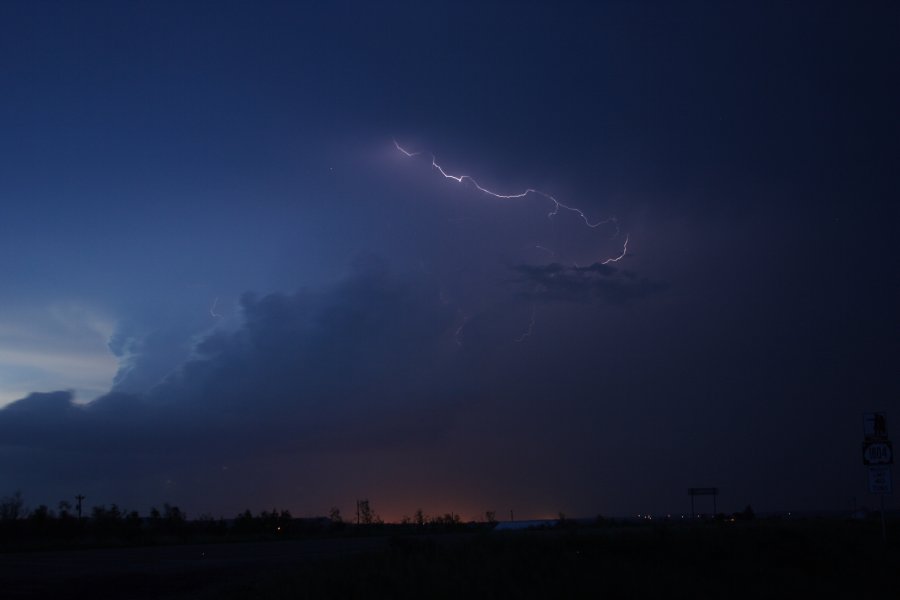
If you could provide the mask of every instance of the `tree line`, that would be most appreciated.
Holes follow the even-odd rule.
[[[89,510],[82,506],[83,495],[74,496],[76,502],[61,500],[55,508],[42,504],[33,509],[28,509],[20,491],[0,499],[0,548],[13,549],[32,546],[39,547],[50,545],[123,543],[130,544],[176,543],[222,539],[273,539],[279,537],[301,537],[315,535],[372,535],[403,532],[428,532],[451,531],[493,526],[495,513],[487,512],[485,521],[464,523],[458,514],[448,513],[428,517],[420,508],[412,517],[405,517],[398,523],[386,524],[374,510],[368,499],[357,500],[355,514],[345,519],[339,508],[333,506],[328,517],[310,518],[295,518],[285,509],[264,510],[255,514],[248,509],[229,519],[204,515],[192,519],[178,506],[166,503],[159,507],[153,507],[145,514],[113,504],[92,506]]]

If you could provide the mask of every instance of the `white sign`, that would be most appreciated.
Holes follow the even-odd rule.
[[[870,493],[877,494],[892,494],[892,480],[890,467],[869,467],[868,472],[868,488]]]
[[[864,413],[864,436],[866,440],[882,440],[887,439],[886,414],[882,412],[876,412],[872,413]]]
[[[865,465],[888,465],[893,464],[892,447],[890,441],[883,441],[881,442],[865,442],[863,445],[863,459]]]

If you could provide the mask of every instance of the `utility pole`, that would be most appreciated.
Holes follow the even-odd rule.
[[[79,522],[82,518],[82,502],[85,498],[84,494],[79,494],[74,497],[77,501],[76,505],[78,516]]]

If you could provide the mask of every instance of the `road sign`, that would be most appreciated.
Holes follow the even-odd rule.
[[[877,494],[892,494],[892,480],[890,467],[884,466],[873,467],[868,468],[868,489],[870,493]]]
[[[892,493],[891,471],[889,466],[893,463],[892,447],[887,435],[886,414],[882,412],[864,413],[863,463],[868,466],[868,488],[870,493],[879,494],[881,503],[882,540],[886,543],[885,495]]]
[[[864,436],[867,441],[872,440],[887,440],[886,414],[882,412],[874,412],[872,413],[864,413]]]
[[[694,497],[700,495],[711,495],[713,498],[713,513],[717,515],[717,507],[716,505],[719,489],[715,487],[709,487],[707,488],[688,488],[688,493],[691,498],[691,512],[692,518],[696,518],[698,516],[694,509]]]
[[[888,441],[879,441],[875,442],[863,442],[863,461],[865,465],[888,465],[893,464],[892,444]]]

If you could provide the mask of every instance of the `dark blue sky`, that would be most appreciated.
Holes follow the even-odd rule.
[[[0,486],[48,505],[81,491],[94,503],[117,503],[142,510],[168,500],[197,513],[226,514],[275,505],[315,515],[365,496],[388,519],[416,511],[526,515],[683,512],[688,485],[719,485],[725,510],[839,508],[868,503],[859,453],[862,411],[879,409],[898,414],[898,133],[898,8],[891,3],[195,3],[5,2],[0,17],[0,406]],[[540,189],[596,222],[614,216],[618,224],[593,228],[540,195],[501,199],[445,178],[432,165],[432,156],[443,168],[501,194]]]

